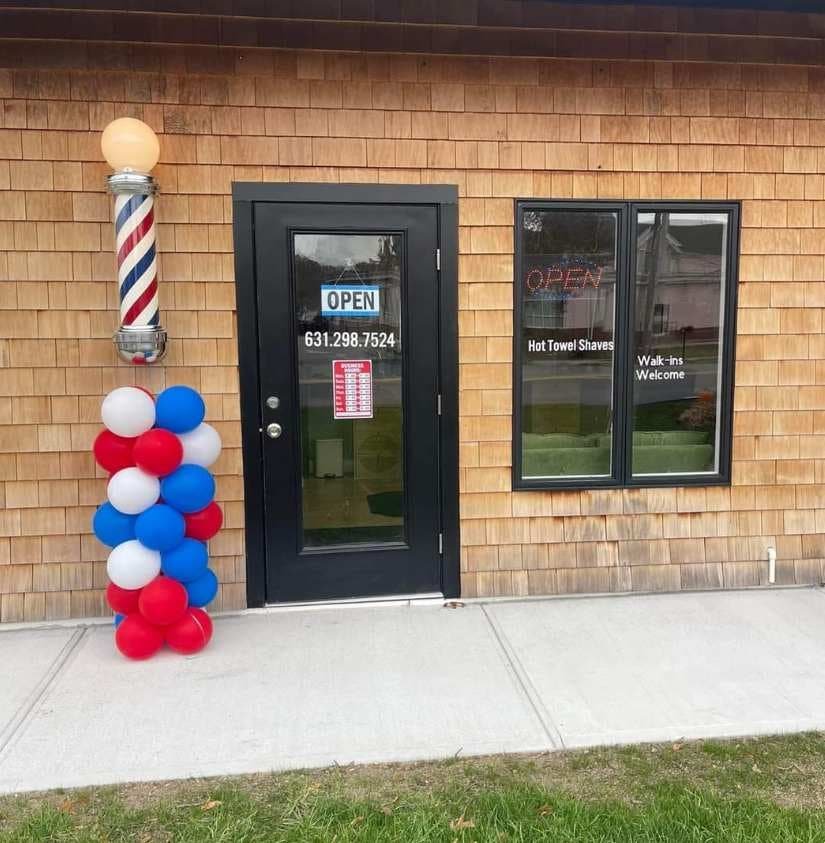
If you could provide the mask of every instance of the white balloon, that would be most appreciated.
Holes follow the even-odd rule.
[[[103,400],[101,408],[101,415],[103,423],[111,432],[123,437],[136,437],[150,429],[155,424],[155,403],[151,396],[142,390],[134,387],[121,387],[111,391]]]
[[[118,545],[110,552],[107,562],[107,572],[110,580],[121,588],[132,590],[143,588],[161,572],[161,554],[146,547],[137,540],[129,540]]]
[[[136,467],[128,467],[115,473],[108,482],[107,495],[109,501],[115,509],[124,514],[133,515],[141,513],[157,502],[160,495],[160,482],[158,478],[143,471]]]
[[[210,424],[202,423],[191,431],[177,435],[183,446],[183,464],[193,464],[205,467],[211,466],[217,459],[221,452],[221,436]]]

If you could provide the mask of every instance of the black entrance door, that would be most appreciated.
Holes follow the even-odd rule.
[[[258,395],[265,592],[267,603],[445,592],[443,567],[443,460],[447,457],[441,423],[439,213],[437,205],[262,201],[251,203],[252,245],[256,295]],[[239,280],[239,323],[242,306]]]

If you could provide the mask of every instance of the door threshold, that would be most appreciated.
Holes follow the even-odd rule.
[[[277,612],[371,607],[419,606],[442,605],[445,600],[444,595],[439,592],[427,593],[404,595],[392,595],[372,597],[349,598],[320,601],[300,601],[277,603],[268,603],[260,610],[246,610],[252,612]]]

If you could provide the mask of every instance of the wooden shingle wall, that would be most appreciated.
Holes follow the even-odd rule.
[[[227,524],[210,549],[223,585],[217,609],[244,606],[243,516],[230,193],[232,180],[458,184],[460,195],[460,314],[462,586],[465,596],[740,586],[765,582],[767,545],[777,547],[779,582],[820,582],[825,551],[825,74],[822,68],[671,62],[461,58],[36,43],[10,66],[0,43],[0,621],[35,620],[104,613],[105,551],[89,534],[90,515],[105,495],[105,479],[90,456],[102,396],[116,385],[187,383],[203,391],[226,448],[216,470]],[[513,198],[742,199],[743,205],[732,488],[511,493],[510,489]],[[165,364],[144,371],[116,363],[110,336],[117,324],[110,206],[98,135],[111,118],[139,116],[159,132],[163,157],[155,173],[162,189],[157,205],[162,320],[172,339]]]

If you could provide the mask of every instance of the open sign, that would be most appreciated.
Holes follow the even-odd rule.
[[[321,316],[369,317],[378,316],[380,312],[380,287],[373,285],[321,285]]]

